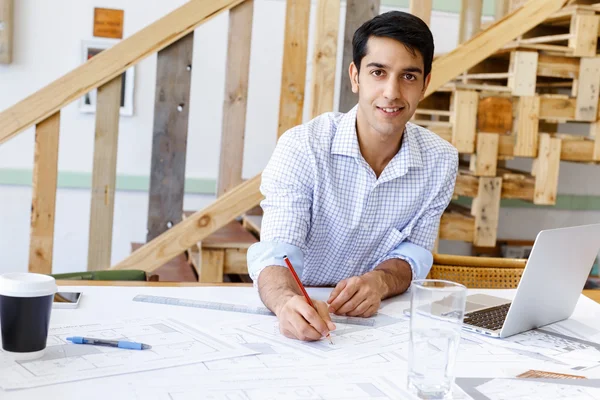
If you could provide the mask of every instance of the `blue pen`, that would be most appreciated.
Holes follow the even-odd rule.
[[[106,346],[120,348],[125,349],[140,350],[151,349],[151,346],[146,344],[128,341],[116,340],[107,340],[91,338],[83,337],[75,336],[77,337],[68,337],[65,339],[72,342],[75,344],[85,344]]]

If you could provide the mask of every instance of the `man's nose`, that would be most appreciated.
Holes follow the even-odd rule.
[[[391,100],[395,100],[401,97],[401,92],[399,83],[394,79],[389,79],[386,84],[383,95],[386,99]]]

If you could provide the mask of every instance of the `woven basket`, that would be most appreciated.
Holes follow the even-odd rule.
[[[524,269],[526,260],[516,259],[506,259],[483,257],[458,256],[440,255],[436,254],[434,257],[434,263],[428,277],[430,279],[438,279],[447,280],[463,284],[469,288],[517,288]]]

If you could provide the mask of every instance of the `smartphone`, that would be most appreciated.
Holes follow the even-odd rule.
[[[82,294],[81,292],[58,292],[54,294],[53,304],[53,308],[65,309],[66,308],[77,308]]]

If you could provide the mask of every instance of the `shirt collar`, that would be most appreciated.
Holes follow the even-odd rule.
[[[406,174],[411,167],[418,168],[423,167],[420,146],[415,136],[418,135],[418,127],[410,122],[406,124],[400,149],[398,152],[387,165],[382,175],[388,175],[387,170],[391,174],[390,179]],[[361,158],[356,129],[356,118],[358,105],[355,105],[351,110],[342,116],[338,125],[331,147],[331,153],[349,156],[355,158]]]
[[[400,149],[384,169],[378,180],[379,183],[383,183],[402,176],[408,173],[409,168],[419,168],[423,167],[420,147],[414,135],[418,133],[418,128],[408,122],[402,137],[402,141]]]
[[[348,156],[355,158],[360,158],[361,156],[360,150],[357,137],[356,126],[356,119],[358,104],[352,108],[352,109],[342,116],[339,123],[335,134],[333,140],[330,153]]]

